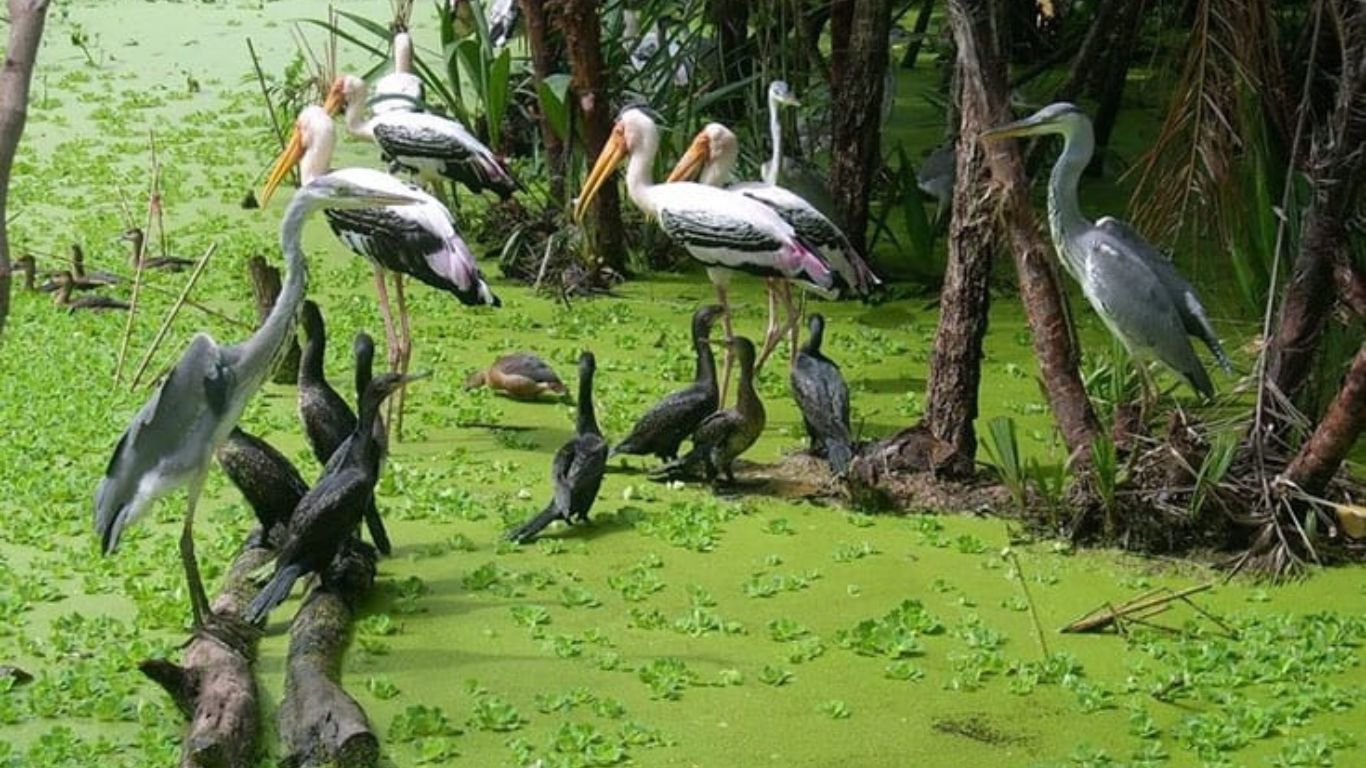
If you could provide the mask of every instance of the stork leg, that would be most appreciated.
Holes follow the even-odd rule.
[[[398,351],[398,373],[407,374],[411,355],[411,338],[408,314],[406,306],[402,275],[394,273],[394,281],[400,326],[399,330]],[[392,421],[394,425],[396,440],[401,442],[403,431],[403,417],[405,402],[405,393],[406,387],[400,387],[393,400],[398,400],[395,406],[391,401],[391,409],[396,408],[397,413],[396,420]]]
[[[398,358],[398,344],[383,269],[375,265],[374,270],[375,284],[386,335],[386,355],[389,366],[391,372],[397,370]]]
[[[795,366],[797,352],[800,342],[801,321],[804,316],[804,311],[806,295],[802,294],[800,302],[794,301],[791,282],[784,282],[784,297],[788,312],[789,353],[790,352],[789,366]]]
[[[720,283],[714,283],[719,304],[722,308],[722,321],[728,343],[734,336],[731,313],[725,286]],[[726,351],[722,377],[719,391],[718,410],[725,406],[733,363],[733,353],[728,344]]]
[[[779,324],[777,317],[777,305],[782,293],[781,281],[769,277],[766,281],[766,287],[768,294],[768,309],[769,317],[763,345],[755,364],[755,372],[760,371],[768,358],[786,331],[786,327]]]
[[[198,566],[193,539],[193,530],[196,507],[203,484],[203,473],[189,485],[187,505],[180,542],[180,552],[186,575],[194,627],[196,631],[206,627],[206,621],[212,614],[210,605]]]

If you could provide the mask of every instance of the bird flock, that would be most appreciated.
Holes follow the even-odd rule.
[[[199,575],[191,528],[200,492],[214,458],[259,518],[256,542],[277,551],[274,573],[244,613],[247,623],[260,624],[305,574],[322,573],[337,556],[359,546],[362,523],[375,549],[386,555],[393,548],[374,494],[388,447],[390,425],[400,436],[405,386],[427,375],[409,373],[412,349],[404,280],[409,277],[468,306],[500,307],[442,195],[446,181],[506,199],[522,187],[500,159],[460,122],[426,109],[421,80],[412,73],[412,40],[402,31],[394,39],[394,69],[370,85],[344,74],[331,85],[322,104],[303,109],[259,196],[263,207],[297,165],[301,184],[283,211],[280,236],[286,267],[281,294],[266,320],[247,340],[226,346],[198,333],[119,439],[94,497],[95,528],[106,554],[156,500],[180,488],[189,492],[180,544],[196,629],[213,632],[217,625]],[[826,460],[835,478],[845,476],[859,448],[850,426],[850,394],[839,367],[824,351],[826,319],[812,312],[803,344],[801,303],[793,287],[829,299],[871,297],[882,283],[837,225],[815,205],[782,185],[778,110],[798,104],[786,83],[774,82],[768,92],[774,151],[761,181],[735,182],[738,142],[729,127],[705,124],[663,184],[652,180],[660,129],[645,109],[623,109],[584,182],[572,214],[581,220],[614,171],[624,163],[628,198],[666,235],[706,269],[718,302],[697,308],[690,319],[695,378],[645,411],[628,434],[612,447],[597,422],[593,393],[598,360],[587,350],[578,359],[575,432],[550,460],[553,495],[540,512],[506,534],[512,542],[528,543],[557,521],[571,526],[587,521],[612,456],[657,456],[656,478],[735,483],[736,461],[762,436],[768,416],[755,384],[758,372],[785,338],[788,344],[789,381],[813,454]],[[1063,262],[1110,328],[1136,353],[1147,351],[1182,374],[1201,394],[1213,392],[1186,334],[1198,335],[1226,362],[1193,289],[1140,237],[1110,218],[1080,233],[1074,179],[1056,174],[1048,211]],[[384,326],[388,373],[373,375],[374,341],[363,332],[353,340],[354,386],[344,395],[329,384],[323,366],[327,332],[321,307],[306,298],[308,269],[301,242],[303,222],[320,211],[340,243],[370,263]],[[281,452],[237,423],[297,327],[304,335],[296,390],[301,427],[321,471],[311,485]],[[486,386],[518,400],[569,398],[569,390],[545,361],[528,351],[502,356],[464,382],[467,388]],[[1052,105],[1033,117],[995,130],[989,138],[1061,131],[1069,143],[1060,164],[1076,165],[1089,124],[1075,107]],[[734,332],[727,290],[739,274],[766,281],[769,316],[760,344]],[[388,172],[363,168],[330,169],[339,115],[350,137],[376,144]],[[1166,315],[1135,326],[1132,301],[1118,301],[1114,252],[1127,256],[1129,288]],[[734,403],[726,406],[734,367],[739,368]],[[62,300],[68,301],[74,276],[59,281]],[[398,401],[387,419],[380,412],[389,398]],[[719,377],[715,345],[725,348]],[[141,233],[129,233],[140,253]],[[725,334],[713,338],[718,319]]]

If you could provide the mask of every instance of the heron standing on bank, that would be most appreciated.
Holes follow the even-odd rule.
[[[411,204],[420,200],[405,184],[379,171],[351,168],[318,177],[296,192],[284,214],[279,237],[287,266],[282,291],[266,320],[245,342],[223,347],[203,332],[194,336],[178,362],[133,419],[116,446],[94,498],[94,523],[106,555],[115,549],[122,533],[157,499],[183,487],[189,491],[180,544],[196,629],[204,628],[212,614],[198,568],[192,536],[194,513],[214,451],[227,439],[252,396],[259,390],[290,337],[307,286],[307,271],[300,236],[307,217],[319,210]]]
[[[1108,216],[1091,223],[1081,212],[1078,197],[1079,179],[1093,155],[1094,142],[1091,121],[1080,109],[1068,102],[1050,104],[1027,118],[982,132],[984,140],[1057,133],[1064,138],[1064,150],[1052,169],[1048,190],[1048,217],[1051,237],[1062,265],[1080,285],[1084,295],[1113,335],[1119,339],[1137,361],[1154,358],[1171,368],[1207,400],[1214,396],[1214,388],[1188,337],[1197,335],[1209,348],[1226,373],[1232,369],[1195,290],[1158,251],[1128,224]],[[1147,373],[1141,361],[1138,365],[1147,390]]]

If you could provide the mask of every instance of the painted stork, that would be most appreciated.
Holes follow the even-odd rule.
[[[334,233],[349,249],[371,262],[386,334],[388,361],[391,369],[406,374],[411,354],[411,338],[402,277],[408,275],[430,286],[454,295],[462,304],[499,306],[501,302],[483,279],[473,254],[458,232],[450,211],[437,199],[411,185],[404,185],[417,200],[417,204],[379,208],[326,211],[325,215]],[[326,110],[312,105],[301,112],[287,147],[275,162],[259,198],[264,205],[291,169],[298,164],[304,184],[327,172],[336,141],[335,126]],[[399,324],[396,331],[383,271],[393,272]],[[401,436],[404,395],[400,389],[394,426],[396,434]]]
[[[704,265],[724,311],[722,318],[727,338],[734,337],[727,293],[728,282],[737,271],[768,278],[771,309],[776,281],[803,280],[827,290],[833,286],[833,273],[821,257],[799,237],[796,231],[771,208],[746,195],[691,182],[653,184],[652,170],[659,143],[658,127],[644,111],[630,107],[620,115],[581,191],[574,214],[579,221],[611,173],[629,157],[626,180],[630,200],[648,217],[657,220],[667,236],[687,250],[692,257]],[[724,403],[733,356],[728,354],[720,391]],[[777,327],[770,312],[770,332]]]
[[[394,34],[392,46],[394,59],[394,71],[383,76],[376,81],[372,97],[365,102],[372,116],[393,112],[426,112],[425,90],[422,80],[412,72],[413,45],[411,37],[405,30]]]
[[[672,39],[668,33],[674,22],[673,18],[665,14],[658,17],[653,28],[642,35],[640,15],[639,11],[627,10],[623,12],[624,40],[630,41],[628,50],[630,64],[637,73],[644,71],[656,57],[660,56],[662,48],[666,53],[669,61],[679,60],[683,48],[676,39]],[[691,77],[690,63],[685,59],[676,64],[673,70],[672,79],[674,85],[680,87],[688,85]]]
[[[840,293],[867,297],[881,282],[838,227],[809,202],[785,188],[764,182],[743,182],[725,186],[732,176],[739,154],[739,143],[734,133],[719,123],[710,123],[701,130],[668,178],[670,182],[691,178],[700,171],[700,181],[705,185],[724,188],[760,202],[772,209],[795,230],[800,238],[817,249],[821,257],[834,271]],[[799,317],[788,300],[789,314],[786,324],[778,331],[777,338],[791,332],[791,351],[795,360]],[[759,366],[767,359],[774,346],[767,338],[759,359]]]
[[[492,45],[499,48],[504,47],[512,35],[518,16],[518,5],[516,0],[493,0],[489,8],[486,19],[489,38]]]
[[[519,186],[492,152],[458,121],[432,113],[389,111],[366,118],[365,111],[369,90],[359,77],[348,75],[337,78],[330,90],[324,106],[330,116],[344,109],[348,132],[354,136],[378,144],[385,158],[400,168],[414,173],[426,183],[436,186],[444,179],[456,180],[475,193],[490,190],[506,200]]]

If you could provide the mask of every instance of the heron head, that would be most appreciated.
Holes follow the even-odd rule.
[[[738,140],[734,133],[724,125],[717,123],[709,123],[696,135],[692,143],[668,176],[667,182],[671,183],[693,179],[709,164],[725,168],[724,176],[728,176],[738,157]]]
[[[259,196],[259,204],[264,207],[280,184],[293,168],[302,162],[309,150],[314,150],[312,164],[319,167],[304,167],[304,177],[320,175],[326,171],[326,165],[330,160],[336,140],[334,123],[326,108],[312,105],[305,108],[298,116],[292,133],[285,147],[275,161]]]
[[[800,106],[800,101],[794,96],[788,83],[782,80],[775,80],[770,85],[768,91],[769,100],[773,103],[784,106],[790,106],[795,107]]]
[[[1067,102],[1057,102],[1044,107],[1028,117],[1011,123],[986,130],[980,134],[980,138],[986,140],[997,140],[1005,138],[1046,134],[1053,133],[1066,135],[1072,133],[1078,125],[1086,122],[1089,118],[1076,106]]]
[[[427,199],[416,188],[380,171],[364,168],[345,168],[317,177],[301,188],[298,194],[308,197],[315,208],[334,209],[367,208],[420,203]]]
[[[653,119],[641,108],[631,107],[624,110],[618,118],[579,194],[574,213],[575,220],[581,221],[590,204],[612,173],[630,156],[638,152],[652,155],[658,144],[658,129]]]

